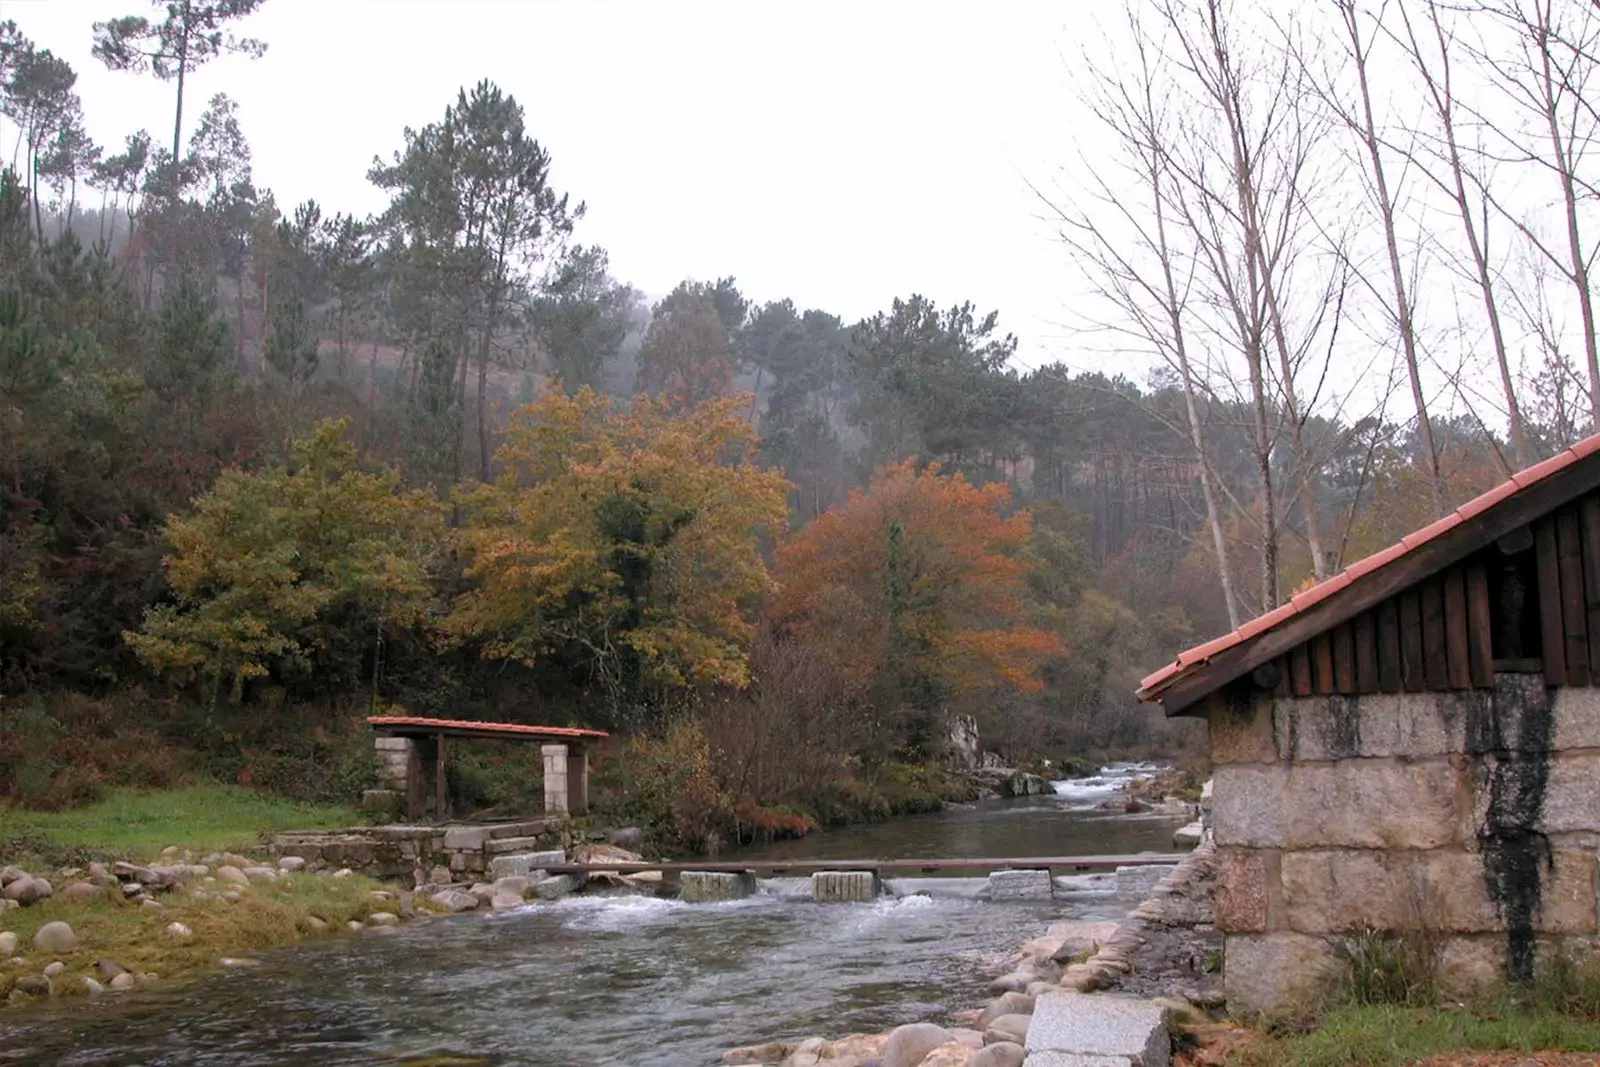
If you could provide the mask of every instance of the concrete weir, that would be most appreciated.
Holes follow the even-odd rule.
[[[875,900],[882,892],[882,883],[877,871],[818,871],[811,875],[813,899],[818,902],[869,902]]]
[[[987,877],[990,901],[1043,900],[1052,899],[1055,885],[1049,869],[1008,869],[993,872]]]
[[[686,902],[697,903],[714,902],[741,899],[751,896],[757,891],[757,880],[754,871],[728,872],[683,871],[680,876],[680,887],[679,900]]]

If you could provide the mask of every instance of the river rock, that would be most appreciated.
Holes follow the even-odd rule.
[[[253,865],[253,861],[246,857],[235,853],[223,852],[217,861],[205,861],[213,865],[220,864],[233,866],[240,869],[244,869]]]
[[[193,935],[193,931],[189,926],[181,922],[171,922],[165,929],[166,934],[173,939],[181,941],[188,941]]]
[[[49,979],[41,975],[25,975],[17,978],[13,985],[14,989],[33,997],[49,996],[51,984]]]
[[[367,917],[367,923],[373,926],[381,927],[398,925],[400,921],[399,916],[393,913],[380,911],[372,913]]]
[[[524,899],[520,894],[502,893],[494,893],[489,901],[490,909],[497,911],[506,910],[519,907],[524,904]]]
[[[164,905],[158,901],[151,898],[146,898],[140,901],[140,907],[149,910],[164,910]]]
[[[1007,1041],[1002,1041],[988,1045],[980,1051],[972,1055],[967,1062],[967,1067],[1022,1067],[1026,1053],[1022,1045]]]
[[[280,870],[289,873],[298,872],[305,869],[307,862],[303,857],[289,855],[278,858],[277,865]]]
[[[9,910],[20,908],[19,902],[0,896],[0,915]]]
[[[135,975],[130,972],[122,971],[110,979],[109,986],[112,990],[123,991],[136,988],[138,981]]]
[[[243,870],[231,864],[225,864],[216,868],[215,875],[219,880],[239,885],[247,885],[250,880]]]
[[[43,970],[44,975],[48,978],[54,978],[66,970],[66,966],[64,962],[57,960],[47,965]]]
[[[612,831],[608,836],[608,841],[612,844],[636,853],[644,846],[644,833],[639,827],[624,827]]]
[[[76,902],[83,902],[106,899],[106,892],[103,887],[84,882],[79,882],[66,886],[62,891],[62,896],[66,899]]]
[[[101,994],[105,992],[105,988],[100,982],[93,978],[88,976],[83,976],[82,981],[87,993],[91,995]]]
[[[805,1040],[800,1045],[796,1046],[782,1062],[782,1067],[816,1067],[821,1061],[826,1042],[821,1037],[814,1037]]]
[[[0,869],[0,887],[7,886],[13,882],[28,876],[27,872],[20,868],[13,865],[8,865]]]
[[[950,1043],[933,1048],[917,1063],[917,1067],[965,1067],[974,1050],[962,1043]]]
[[[929,1023],[915,1023],[901,1026],[892,1031],[881,1057],[883,1067],[917,1067],[932,1050],[952,1042],[952,1036],[945,1028]]]
[[[1100,946],[1107,943],[1116,932],[1118,923],[1109,921],[1095,922],[1084,921],[1056,924],[1051,926],[1046,936],[1028,944],[1050,949],[1040,961],[1046,960],[1063,965],[1084,960],[1094,953]]]
[[[521,899],[525,899],[531,894],[533,882],[525,876],[508,876],[495,881],[491,887],[492,895],[514,895]]]
[[[254,866],[243,869],[242,873],[246,876],[247,880],[253,882],[272,882],[278,878],[278,872],[274,868],[258,866]]]
[[[1035,1000],[1033,996],[1017,992],[1007,992],[989,1003],[976,1022],[977,1029],[981,1031],[986,1030],[996,1019],[1009,1014],[1032,1014]]]
[[[34,947],[42,951],[56,953],[70,952],[77,947],[77,937],[69,924],[59,920],[46,923],[37,930],[33,939]]]
[[[996,978],[989,983],[989,989],[996,994],[1010,992],[1024,992],[1028,984],[1036,979],[1033,974],[1021,971],[1014,971]]]
[[[459,913],[473,910],[479,905],[476,897],[465,891],[457,889],[447,889],[433,895],[429,899],[451,913]]]
[[[834,1057],[842,1061],[858,1061],[864,1064],[881,1056],[891,1036],[888,1032],[877,1034],[852,1034],[831,1043],[831,1050]]]
[[[24,906],[33,904],[45,895],[41,890],[40,884],[41,880],[28,875],[24,875],[9,882],[0,892],[0,896]]]
[[[768,1042],[762,1044],[735,1048],[724,1053],[721,1058],[721,1063],[727,1065],[773,1064],[781,1061],[791,1052],[791,1046],[781,1042]]]
[[[119,975],[125,973],[125,969],[115,962],[106,958],[99,958],[94,965],[101,975],[108,980],[114,979]]]
[[[13,931],[0,931],[0,957],[9,957],[15,954],[19,939],[18,934]]]
[[[305,920],[305,924],[309,930],[320,933],[328,930],[328,923],[319,917],[315,916],[308,916]]]
[[[985,1031],[985,1043],[1011,1042],[1017,1044],[1025,1044],[1032,1015],[1018,1013],[1001,1016],[992,1021]]]
[[[571,875],[559,875],[536,883],[533,887],[534,894],[541,900],[555,900],[570,894],[576,887],[576,880]]]

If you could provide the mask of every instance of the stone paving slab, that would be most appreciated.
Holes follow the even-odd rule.
[[[1113,996],[1060,993],[1038,997],[1026,1041],[1029,1065],[1036,1065],[1036,1053],[1050,1052],[1110,1058],[1110,1062],[1138,1067],[1169,1067],[1171,1042],[1167,1026],[1167,1009],[1153,1001]]]
[[[1024,1062],[1024,1067],[1129,1067],[1134,1061],[1124,1056],[1081,1055],[1072,1053],[1050,1052],[1036,1052],[1028,1054]]]

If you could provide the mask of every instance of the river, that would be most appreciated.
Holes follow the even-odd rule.
[[[1119,917],[1123,911],[1102,878],[1079,877],[1054,902],[991,904],[973,897],[980,879],[896,880],[899,892],[931,891],[872,903],[818,905],[799,897],[801,883],[778,879],[748,900],[700,906],[638,896],[582,896],[490,915],[468,915],[264,953],[258,968],[225,972],[193,984],[0,1014],[0,1061],[50,1065],[196,1065],[224,1067],[420,1063],[444,1056],[493,1067],[689,1067],[713,1063],[728,1047],[765,1040],[876,1031],[975,1005],[1018,947],[1054,920]],[[1170,850],[1176,820],[1108,815],[1092,807],[1126,779],[1132,768],[1114,767],[1100,778],[1058,783],[1056,796],[989,802],[933,815],[831,831],[742,853],[760,859],[1062,855]]]

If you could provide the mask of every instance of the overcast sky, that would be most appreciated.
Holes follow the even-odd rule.
[[[555,185],[589,204],[578,238],[610,250],[614,274],[655,296],[684,279],[733,275],[758,302],[786,297],[854,320],[916,291],[945,304],[970,300],[1020,337],[1022,362],[1101,363],[1104,357],[1075,354],[1064,310],[1077,284],[1026,183],[1048,182],[1073,153],[1074,111],[1064,55],[1076,55],[1085,28],[1075,3],[925,4],[884,0],[787,4],[693,0],[269,0],[240,29],[270,43],[264,59],[222,58],[193,75],[185,106],[188,129],[213,93],[226,92],[238,101],[259,185],[272,188],[282,208],[313,196],[329,211],[373,212],[385,202],[364,178],[373,158],[399,149],[404,128],[437,120],[460,86],[491,78],[525,106],[529,129],[552,153]],[[0,0],[0,14],[75,66],[91,134],[112,149],[141,126],[169,144],[175,86],[148,77],[107,71],[89,55],[92,23],[117,15],[155,13],[144,0]]]

